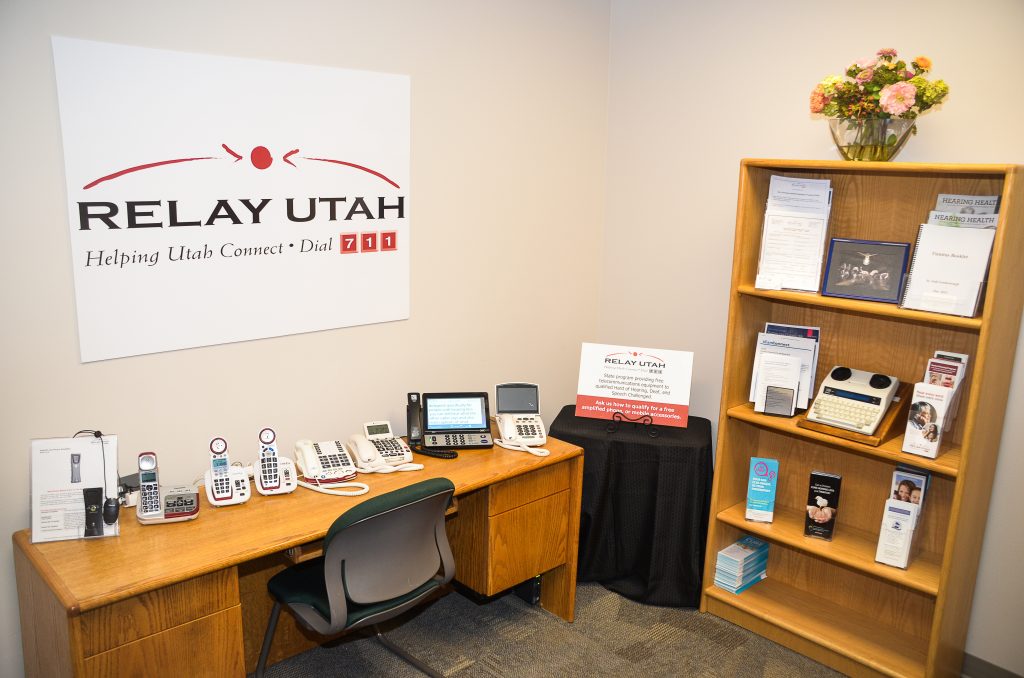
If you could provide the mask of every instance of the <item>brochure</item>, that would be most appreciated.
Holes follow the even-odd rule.
[[[753,457],[750,462],[745,516],[747,520],[758,522],[773,522],[779,463],[777,459]]]
[[[803,336],[789,336],[762,332],[758,334],[749,400],[758,403],[758,393],[764,394],[764,385],[758,384],[761,377],[760,362],[765,354],[785,355],[797,358],[800,362],[799,387],[796,397],[795,408],[806,409],[809,403],[812,386],[812,368],[817,349],[817,340]],[[778,386],[785,384],[768,384]]]
[[[31,441],[31,543],[81,538],[115,536],[119,534],[118,515],[110,511],[110,500],[118,501],[117,436],[106,435],[100,438],[91,435],[87,437],[37,439]]]
[[[822,539],[831,540],[834,534],[835,522],[838,509],[841,484],[841,476],[820,471],[811,471],[805,519],[805,535]]]
[[[902,451],[934,459],[937,455],[941,442],[944,425],[955,391],[951,388],[921,382],[915,385],[913,392]]]
[[[971,317],[976,314],[996,232],[990,229],[958,228],[924,223],[920,227],[901,307],[911,309]]]

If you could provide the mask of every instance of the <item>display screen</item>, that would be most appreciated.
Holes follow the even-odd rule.
[[[220,457],[212,459],[212,466],[213,470],[220,472],[226,471],[228,468],[228,460],[226,456],[224,457]]]
[[[148,472],[140,472],[140,482],[145,483],[151,482],[155,482],[157,477],[155,472],[152,471]]]
[[[427,393],[422,395],[424,418],[423,427],[425,431],[489,431],[487,393],[463,393],[433,394]]]
[[[505,413],[534,414],[539,413],[538,386],[530,384],[507,384],[496,386],[496,413]]]
[[[368,436],[389,435],[391,434],[389,424],[385,423],[366,426],[366,431]]]
[[[880,405],[882,401],[881,398],[861,393],[839,389],[832,387],[825,387],[824,392],[826,394],[858,401],[876,405]]]

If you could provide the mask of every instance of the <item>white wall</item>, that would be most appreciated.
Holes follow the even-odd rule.
[[[129,472],[139,451],[157,451],[165,483],[190,482],[203,471],[210,436],[225,435],[239,460],[255,460],[257,430],[273,425],[286,450],[296,438],[346,438],[364,420],[388,418],[403,432],[405,392],[413,390],[489,390],[499,381],[534,381],[541,385],[543,413],[550,422],[561,405],[574,401],[580,341],[591,340],[595,329],[606,138],[608,4],[577,0],[482,3],[471,0],[350,2],[258,1],[148,3],[0,0],[0,85],[4,94],[0,173],[0,315],[5,321],[0,347],[3,386],[0,417],[8,444],[4,474],[10,485],[0,501],[0,533],[8,535],[29,525],[29,440],[93,427],[119,434],[121,471]],[[50,42],[51,34],[159,48],[409,74],[412,78],[412,271],[411,320],[87,364],[79,364],[60,135]],[[0,552],[0,676],[22,672],[18,614],[10,541]]]
[[[949,82],[952,92],[943,107],[920,118],[919,134],[910,140],[899,161],[1024,163],[1024,139],[1020,124],[1024,93],[1017,85],[1024,49],[1019,33],[1024,24],[1024,3],[1014,0],[911,2],[863,5],[814,1],[767,2],[747,0],[718,3],[669,0],[612,0],[607,223],[602,299],[600,340],[691,350],[696,353],[692,413],[717,422],[739,166],[742,157],[837,159],[824,121],[810,118],[807,99],[816,81],[881,48],[893,47],[909,59],[922,53],[934,59],[934,75]],[[1024,435],[1024,346],[1021,342],[1006,422],[966,652],[1024,675],[1024,651],[1018,637],[1024,622],[1024,586],[1013,565],[1024,559],[1024,538],[1013,499],[1024,471],[1024,459],[1015,443]]]

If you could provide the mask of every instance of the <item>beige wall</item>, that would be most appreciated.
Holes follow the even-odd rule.
[[[954,90],[944,110],[925,117],[901,160],[1024,163],[1024,144],[1017,123],[1024,93],[997,89],[1014,82],[1004,71],[1024,63],[1016,32],[1024,23],[1024,6],[1015,0],[900,4],[856,12],[851,6],[816,2],[700,4],[665,0],[611,0],[601,3],[576,0],[504,2],[291,2],[152,3],[0,0],[0,84],[3,90],[0,309],[7,323],[0,341],[0,418],[10,443],[0,533],[9,534],[28,525],[28,440],[96,426],[121,435],[121,469],[131,469],[137,451],[156,450],[167,482],[190,482],[203,471],[207,438],[225,434],[240,453],[261,425],[275,426],[285,444],[299,437],[346,437],[365,418],[388,417],[400,427],[406,390],[480,388],[508,378],[538,381],[548,421],[574,394],[579,342],[591,339],[696,351],[693,414],[717,420],[738,164],[740,157],[833,158],[824,122],[809,120],[805,101],[814,81],[880,46],[929,55]],[[49,40],[51,34],[162,48],[412,74],[413,317],[408,321],[82,365],[78,361],[59,130]],[[997,573],[997,563],[1024,559],[1019,523],[1011,519],[1011,481],[1024,475],[1024,459],[1004,444],[968,644],[969,653],[1023,674],[1024,660],[1013,632],[1022,626],[1020,579]],[[10,546],[0,553],[0,675],[20,674],[20,645]],[[512,329],[469,324],[456,333],[432,325],[454,306]],[[1014,389],[1004,440],[1024,436],[1024,395]],[[515,298],[528,300],[527,320],[501,309]]]
[[[4,475],[12,480],[1,501],[0,533],[8,535],[29,525],[28,440],[92,427],[119,434],[121,470],[129,472],[139,451],[156,450],[165,483],[192,482],[205,468],[208,438],[221,434],[231,442],[235,460],[254,460],[259,427],[275,426],[286,451],[296,438],[347,438],[365,420],[388,418],[404,432],[404,395],[411,390],[490,390],[499,381],[524,380],[541,384],[543,414],[550,420],[575,394],[580,341],[593,338],[603,202],[607,85],[607,4],[578,0],[483,3],[470,0],[349,2],[48,2],[3,0],[0,4],[0,81],[3,90],[0,231],[0,307],[5,324],[0,346],[3,386],[0,419],[9,444]],[[168,49],[410,74],[412,79],[412,281],[411,320],[80,365],[70,269],[62,153],[49,36],[53,34]],[[10,541],[0,554],[0,676],[21,673],[19,629]]]
[[[601,315],[600,340],[691,350],[696,353],[692,413],[717,421],[739,161],[743,157],[836,159],[825,121],[810,118],[807,98],[816,81],[881,48],[892,47],[908,58],[924,53],[934,59],[935,75],[950,82],[952,93],[943,108],[925,115],[899,159],[907,161],[1024,163],[1024,138],[1020,123],[1024,100],[1017,73],[1024,63],[1024,3],[1014,0],[951,1],[860,4],[800,1],[734,0],[726,3],[682,2],[675,0],[612,0],[607,221],[601,305],[615,312]],[[1008,412],[966,651],[995,664],[1024,675],[1024,652],[1018,636],[1024,624],[1024,582],[1013,572],[1024,557],[1024,538],[1015,501],[1024,466],[1019,444],[1024,432],[1024,358],[1019,354]]]

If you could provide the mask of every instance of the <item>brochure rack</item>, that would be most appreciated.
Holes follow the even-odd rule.
[[[959,675],[1020,322],[1024,284],[1024,203],[1015,190],[1021,166],[767,160],[747,160],[741,162],[733,270],[716,464],[705,562],[714,562],[715,554],[747,533],[772,543],[767,579],[737,596],[714,586],[714,568],[705,568],[701,608],[851,675],[924,676]],[[755,288],[761,230],[770,177],[774,174],[831,181],[834,191],[829,237],[912,243],[940,193],[1000,195],[1002,200],[985,301],[978,317],[970,318],[902,309],[895,304]],[[936,348],[970,354],[972,360],[959,417],[935,460],[901,452],[904,427],[896,426],[878,447],[797,426],[798,416],[786,418],[755,413],[748,397],[756,335],[768,321],[821,327],[821,365],[846,365],[917,382]],[[874,562],[884,502],[895,466],[901,462],[930,470],[932,479],[927,508],[914,536],[919,549],[906,571]],[[808,473],[817,468],[843,476],[843,500],[832,542],[806,538],[802,527]],[[780,460],[774,523],[747,522],[744,516],[749,460],[756,455]]]

